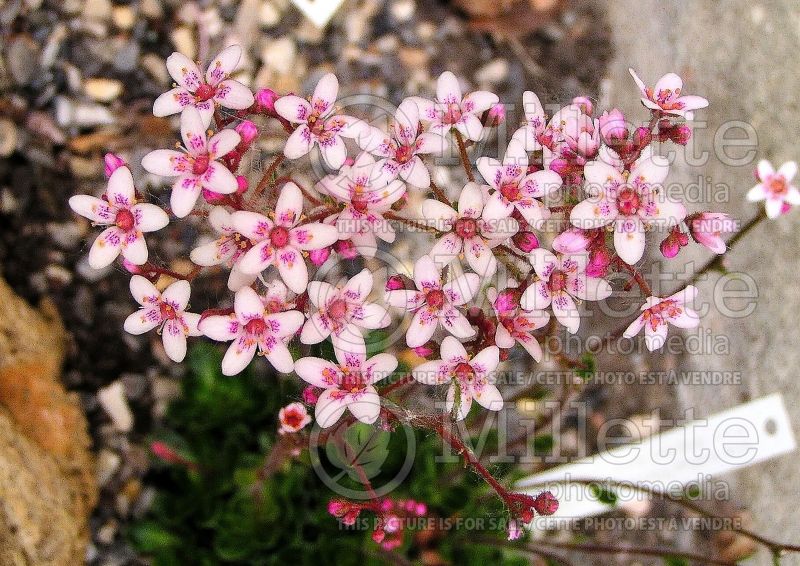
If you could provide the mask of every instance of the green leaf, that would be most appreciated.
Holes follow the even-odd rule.
[[[664,562],[665,566],[689,566],[689,561],[682,557],[664,556]]]
[[[151,552],[175,546],[180,544],[180,539],[154,522],[143,522],[134,526],[131,530],[130,534],[133,539],[140,550],[144,552]]]
[[[608,505],[616,505],[617,497],[615,493],[608,487],[597,484],[592,484],[590,489],[592,493],[599,501]]]
[[[596,371],[596,361],[594,355],[588,352],[581,356],[580,360],[582,367],[576,369],[576,374],[587,382],[592,377]]]
[[[360,422],[357,422],[347,428],[343,435],[337,431],[337,438],[326,445],[326,453],[331,462],[340,469],[347,472],[351,479],[360,483],[359,466],[370,480],[379,474],[389,454],[390,433]]]
[[[539,456],[548,454],[552,453],[554,445],[554,440],[553,436],[548,434],[549,435],[538,435],[534,438],[533,442],[533,446],[534,454]]]

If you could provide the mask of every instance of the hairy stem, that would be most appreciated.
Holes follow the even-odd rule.
[[[461,134],[457,129],[452,129],[457,142],[462,164],[468,179],[471,183],[475,181],[474,172],[467,153],[465,142]]]

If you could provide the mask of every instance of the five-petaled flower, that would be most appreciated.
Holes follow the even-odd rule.
[[[688,120],[693,120],[693,111],[707,107],[709,103],[707,99],[694,95],[682,95],[683,81],[676,73],[667,73],[659,79],[654,88],[647,87],[632,68],[628,70],[642,93],[641,101],[644,106],[652,110],[658,111],[668,115],[681,116]]]
[[[386,183],[399,177],[413,186],[420,188],[428,188],[431,180],[429,171],[420,156],[424,154],[442,154],[448,146],[448,141],[440,135],[430,132],[423,132],[420,127],[419,108],[415,101],[409,98],[403,101],[397,109],[389,135],[376,127],[371,128],[368,134],[360,137],[361,148],[383,158],[380,163],[381,180]]]
[[[106,190],[102,198],[98,198],[88,195],[76,195],[69,199],[70,207],[77,213],[91,220],[95,225],[108,226],[96,239],[90,250],[88,260],[91,267],[95,269],[101,269],[111,264],[121,253],[126,260],[135,265],[144,265],[148,258],[148,250],[142,233],[157,231],[165,227],[169,222],[169,216],[156,205],[137,202],[132,175],[128,167],[123,166],[116,169],[109,178]]]
[[[669,229],[683,220],[687,214],[683,205],[668,198],[663,189],[662,184],[668,174],[669,164],[665,157],[654,156],[638,161],[629,173],[621,173],[606,162],[596,161],[587,163],[584,170],[586,179],[585,191],[591,196],[574,207],[570,216],[572,224],[583,229],[594,229],[614,222],[614,242],[615,250],[622,260],[629,264],[634,264],[642,257],[645,247],[645,226],[656,226]]]
[[[344,352],[336,349],[335,355],[338,363],[315,357],[300,358],[295,364],[295,370],[299,377],[314,386],[325,389],[317,400],[315,411],[315,419],[321,428],[330,427],[338,421],[347,408],[358,421],[370,424],[374,423],[380,415],[380,398],[374,384],[388,377],[396,368],[398,364],[397,359],[391,354],[381,353],[367,359],[364,352]]]
[[[221,52],[212,60],[204,75],[196,63],[180,53],[176,52],[169,56],[166,63],[168,71],[178,86],[158,97],[154,103],[153,112],[155,116],[166,116],[178,113],[186,108],[193,107],[199,111],[205,129],[210,125],[216,107],[221,106],[235,110],[247,109],[254,104],[254,98],[252,92],[240,82],[229,77],[235,71],[242,54],[241,46],[232,45]]]
[[[758,165],[757,171],[759,183],[752,188],[747,194],[747,200],[754,202],[765,200],[765,208],[767,216],[772,219],[777,218],[784,211],[785,205],[794,206],[800,205],[800,192],[792,183],[798,168],[796,162],[792,161],[784,163],[776,172],[769,161],[761,160]]]
[[[473,273],[463,274],[442,285],[441,271],[430,256],[425,255],[418,259],[414,267],[414,280],[417,290],[393,290],[385,292],[386,301],[389,305],[415,312],[406,334],[407,345],[413,349],[427,343],[440,325],[451,334],[459,338],[468,338],[475,335],[475,331],[467,319],[458,309],[472,299],[480,287],[480,277]]]
[[[222,361],[222,373],[227,376],[236,375],[245,369],[257,352],[264,356],[279,373],[291,373],[295,364],[286,343],[302,326],[304,317],[298,310],[291,310],[280,312],[271,312],[264,300],[251,287],[244,287],[236,292],[234,302],[234,313],[227,315],[211,315],[202,319],[198,325],[200,332],[211,339],[219,341],[232,341]]]
[[[499,101],[498,95],[485,91],[476,91],[463,96],[458,80],[452,72],[446,70],[438,79],[437,84],[436,99],[432,101],[418,97],[412,97],[418,106],[421,119],[429,123],[429,132],[443,136],[447,135],[454,128],[469,140],[478,141],[484,128],[479,116]]]
[[[248,211],[236,211],[230,216],[235,231],[255,243],[239,261],[239,267],[244,274],[258,274],[271,265],[275,265],[287,286],[296,293],[302,293],[306,289],[308,282],[308,269],[301,251],[320,249],[330,245],[338,240],[338,233],[335,226],[319,223],[301,224],[303,198],[300,189],[290,181],[281,190],[280,195],[275,206],[274,221],[261,214]]]
[[[280,426],[278,431],[280,435],[295,433],[301,430],[311,422],[311,417],[309,416],[305,406],[299,402],[292,402],[279,410],[279,418]]]
[[[594,301],[603,300],[611,295],[612,290],[608,282],[601,278],[586,276],[586,270],[589,260],[589,254],[566,255],[558,257],[547,250],[540,248],[531,253],[530,260],[539,279],[526,288],[520,300],[522,308],[528,310],[541,310],[551,305],[556,318],[571,333],[577,332],[580,324],[580,316],[574,299]]]
[[[429,254],[437,263],[444,265],[463,252],[470,267],[481,277],[491,277],[497,270],[497,261],[491,249],[507,240],[519,230],[519,223],[513,218],[488,219],[483,217],[485,197],[482,187],[476,183],[470,181],[463,189],[457,204],[457,210],[437,200],[429,199],[422,202],[422,214],[426,221],[439,230],[446,233],[435,244]]]
[[[317,144],[327,165],[335,170],[341,168],[347,157],[347,150],[343,137],[357,138],[368,130],[365,123],[352,117],[334,114],[339,85],[336,76],[329,73],[321,78],[315,89],[310,102],[296,95],[285,95],[274,102],[275,110],[281,117],[298,126],[285,142],[284,155],[290,159],[296,159],[305,155]]]
[[[689,329],[699,326],[699,314],[688,306],[697,296],[697,288],[691,285],[682,290],[666,298],[661,298],[653,296],[649,297],[641,308],[642,314],[624,331],[624,337],[632,339],[643,327],[645,331],[645,343],[648,350],[653,351],[662,347],[666,340],[668,332],[668,323],[680,328]]]
[[[230,213],[222,206],[213,207],[208,216],[208,222],[220,236],[213,241],[203,244],[192,250],[190,258],[194,264],[201,266],[209,266],[224,265],[230,268],[228,280],[228,288],[232,291],[236,291],[245,286],[251,285],[257,278],[258,274],[246,274],[241,271],[238,260],[254,245],[252,241],[235,230]]]
[[[205,190],[221,194],[230,194],[236,192],[238,184],[235,176],[218,160],[236,147],[240,140],[239,134],[234,129],[223,129],[208,140],[200,114],[193,108],[186,108],[181,116],[181,134],[184,146],[182,151],[161,149],[150,152],[142,159],[142,166],[148,171],[157,175],[179,178],[173,184],[170,202],[172,212],[179,218],[187,216],[193,209],[201,191]]]
[[[337,286],[321,281],[312,281],[308,286],[308,298],[317,309],[304,324],[300,339],[303,344],[315,344],[321,342],[330,336],[335,350],[341,353],[366,353],[366,345],[361,329],[375,329],[387,327],[391,321],[386,307],[365,300],[373,288],[373,275],[368,269],[363,269],[357,275]]]
[[[495,343],[499,348],[508,349],[519,343],[536,362],[540,361],[542,357],[542,350],[538,340],[532,335],[533,331],[543,327],[550,321],[550,313],[540,310],[525,311],[519,305],[521,290],[514,288],[509,288],[499,293],[492,287],[486,294],[498,319],[495,336]]]
[[[463,420],[468,414],[474,400],[488,410],[497,411],[502,409],[503,399],[494,382],[494,374],[499,364],[499,348],[495,346],[487,347],[470,358],[462,343],[453,337],[448,335],[441,344],[441,359],[423,363],[412,370],[412,375],[416,381],[430,385],[437,385],[449,383],[445,404],[445,411],[453,414],[455,420]]]
[[[485,219],[494,221],[509,217],[516,208],[528,223],[535,226],[550,216],[549,210],[538,199],[549,195],[561,188],[563,181],[557,173],[551,170],[537,171],[527,175],[528,163],[528,155],[521,141],[512,139],[508,146],[502,163],[489,157],[482,157],[477,160],[477,167],[481,174],[494,191],[486,203],[483,213]]]
[[[341,240],[350,240],[360,254],[366,257],[374,257],[377,250],[377,238],[391,244],[395,239],[395,230],[383,215],[390,210],[392,205],[405,195],[405,184],[397,179],[388,183],[378,180],[380,166],[369,153],[362,152],[352,165],[343,167],[339,174],[326,176],[315,187],[321,192],[327,194],[345,205],[343,209],[325,219],[326,224],[335,223]]]
[[[124,329],[131,334],[138,335],[149,331],[159,326],[165,351],[168,357],[175,362],[181,362],[185,357],[187,349],[186,336],[199,336],[203,334],[198,330],[199,314],[184,312],[188,305],[191,291],[189,281],[181,280],[172,283],[161,292],[147,279],[139,275],[134,275],[130,281],[130,292],[141,308],[127,317],[124,324]]]

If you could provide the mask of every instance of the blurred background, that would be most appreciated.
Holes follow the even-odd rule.
[[[71,213],[65,201],[74,193],[96,193],[104,184],[102,154],[114,150],[131,162],[135,179],[158,186],[138,165],[146,152],[175,143],[175,122],[151,116],[152,100],[172,84],[163,61],[173,50],[206,61],[223,46],[237,41],[246,49],[239,79],[251,86],[306,94],[324,72],[336,72],[345,93],[371,94],[398,104],[406,95],[431,92],[437,75],[451,69],[469,88],[496,91],[502,102],[519,103],[523,90],[534,90],[544,102],[566,104],[576,95],[589,95],[602,110],[617,106],[632,120],[646,117],[627,69],[633,66],[648,85],[670,70],[684,77],[687,92],[708,97],[712,106],[699,114],[691,149],[712,153],[701,166],[680,154],[669,180],[689,184],[704,179],[727,186],[727,197],[708,205],[745,222],[758,211],[744,200],[758,158],[781,162],[797,158],[798,84],[792,65],[800,40],[800,8],[794,0],[685,2],[680,0],[345,0],[325,28],[316,27],[288,0],[197,1],[127,0],[0,0],[0,563],[4,564],[229,564],[390,562],[394,559],[372,551],[364,532],[345,538],[325,509],[327,496],[311,476],[275,471],[266,455],[274,444],[276,410],[299,391],[288,385],[265,389],[263,365],[237,382],[218,379],[214,347],[194,349],[187,365],[169,363],[157,335],[134,337],[123,333],[122,321],[132,310],[127,274],[113,267],[98,273],[85,263],[91,225]],[[691,369],[741,372],[742,381],[722,386],[650,385],[591,387],[584,393],[594,427],[613,417],[648,420],[654,410],[673,418],[692,407],[700,417],[776,391],[783,393],[794,422],[800,420],[800,386],[796,383],[798,295],[793,288],[800,234],[797,214],[759,225],[725,260],[727,270],[749,273],[758,289],[757,309],[749,316],[733,320],[712,309],[701,326],[729,341],[729,354],[636,356],[597,362],[610,369]],[[788,455],[724,478],[732,488],[729,502],[715,502],[717,513],[740,517],[757,532],[784,540],[800,539],[797,503],[800,487],[794,456]],[[580,535],[604,543],[646,543],[713,549],[736,561],[754,550],[746,541],[718,533],[586,532]],[[488,547],[463,549],[430,532],[405,543],[413,562],[464,564],[511,559]],[[184,273],[186,257],[201,235],[199,221],[175,222],[148,242],[157,259]],[[431,488],[421,470],[407,488],[407,497],[427,498],[440,513],[455,513],[477,484],[469,477],[456,481],[455,496]],[[756,152],[725,163],[714,151],[730,120],[751,125],[757,134]],[[193,284],[193,311],[215,306],[226,294],[224,275],[211,273]],[[279,129],[267,130],[249,167],[255,176],[283,146]],[[575,558],[575,564],[659,564],[624,555]],[[657,504],[637,512],[661,517],[681,515],[682,510]],[[703,264],[709,253],[698,247],[685,249],[681,258]],[[439,186],[459,185],[445,167],[433,172]],[[713,297],[717,274],[698,284],[702,296]],[[563,437],[548,440],[573,450],[568,429]],[[507,118],[514,125],[522,116],[517,108]],[[770,564],[763,552],[751,564]]]

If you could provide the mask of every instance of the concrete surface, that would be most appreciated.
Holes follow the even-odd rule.
[[[707,164],[690,166],[679,156],[669,180],[684,182],[697,181],[697,175],[708,175],[714,183],[725,183],[731,187],[728,202],[712,205],[745,221],[758,211],[757,206],[744,201],[745,192],[754,184],[753,171],[758,158],[768,158],[778,165],[788,159],[800,160],[798,97],[800,77],[796,72],[796,59],[800,46],[800,3],[796,0],[775,0],[756,2],[745,0],[606,0],[616,48],[607,95],[611,103],[636,116],[644,116],[635,99],[636,88],[626,69],[633,66],[650,86],[663,74],[672,70],[684,77],[686,94],[699,94],[711,100],[711,107],[696,114],[708,123],[708,128],[696,130],[696,147],[713,151],[714,132],[728,120],[741,120],[753,126],[758,134],[757,157],[744,165],[729,165],[713,155]],[[684,407],[694,407],[699,415],[709,414],[775,391],[782,392],[794,423],[795,434],[800,439],[800,383],[797,370],[800,354],[798,337],[800,301],[796,279],[800,266],[796,251],[800,246],[800,211],[757,226],[728,256],[727,268],[749,274],[758,288],[757,309],[749,316],[733,320],[712,307],[702,326],[730,339],[730,354],[687,356],[682,363],[685,369],[742,371],[743,379],[740,385],[678,387],[676,392]],[[735,497],[748,504],[754,517],[756,531],[776,539],[800,543],[800,478],[796,453],[731,475]],[[711,297],[717,275],[698,285],[702,297]],[[679,258],[705,261],[710,255],[700,250],[684,251]],[[760,553],[750,564],[772,564],[768,554]],[[784,557],[783,565],[800,565],[800,555]],[[712,208],[693,203],[689,211]]]

